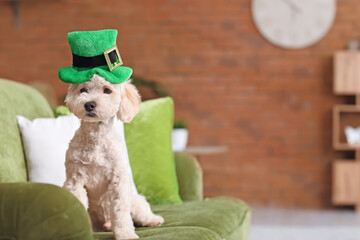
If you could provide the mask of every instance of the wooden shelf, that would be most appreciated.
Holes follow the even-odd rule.
[[[346,105],[342,104],[344,105],[335,105],[334,107],[334,111],[341,112],[360,112],[360,105]]]
[[[224,153],[228,151],[228,148],[225,146],[189,146],[183,151],[185,152],[196,155],[208,155],[220,153]]]
[[[334,143],[333,147],[334,147],[335,151],[336,150],[342,151],[340,150],[347,151],[353,151],[360,150],[360,142],[359,144],[355,144],[341,143]]]
[[[355,114],[359,114],[359,126],[360,124],[360,105],[335,105],[333,109],[333,148],[336,150],[353,151],[360,150],[360,143],[358,144],[350,144],[344,141],[344,128],[341,128],[341,115],[342,113],[349,114],[353,113]],[[353,126],[356,127],[358,126]],[[340,139],[342,138],[343,140]]]
[[[360,82],[357,80],[360,79],[360,68],[358,67],[360,64],[360,51],[340,51],[335,53],[333,62],[334,64],[334,93],[340,95],[356,95],[360,93]]]
[[[333,180],[332,191],[332,203],[336,205],[355,205],[359,204],[360,194],[360,162],[356,161],[348,160],[342,159],[344,160],[337,160],[333,162],[332,175]]]

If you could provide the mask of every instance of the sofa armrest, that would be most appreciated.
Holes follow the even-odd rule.
[[[59,187],[53,185],[36,183],[27,183],[0,183],[0,239],[37,240],[65,240],[70,239],[75,240],[89,240],[93,239],[90,219],[87,212],[81,203],[71,194]]]
[[[175,157],[176,169],[179,187],[179,192],[182,199],[184,201],[203,200],[203,187],[202,170],[198,162],[195,157],[186,153],[180,152],[176,152]]]

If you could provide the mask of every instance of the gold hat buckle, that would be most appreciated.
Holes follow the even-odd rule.
[[[123,64],[121,57],[119,53],[119,51],[116,45],[110,48],[105,51],[104,50],[104,55],[108,66],[111,72],[112,71]],[[112,62],[109,56],[109,54],[113,52],[114,51],[115,51],[115,55],[116,61]]]

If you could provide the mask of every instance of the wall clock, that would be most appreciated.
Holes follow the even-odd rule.
[[[319,41],[329,30],[334,20],[336,11],[336,0],[252,0],[252,13],[254,21],[261,34],[269,41],[275,45],[285,48],[295,49],[309,46]]]

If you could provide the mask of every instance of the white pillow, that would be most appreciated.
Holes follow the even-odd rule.
[[[57,185],[62,187],[66,178],[65,167],[65,157],[69,142],[73,137],[80,125],[80,121],[77,117],[70,115],[72,116],[63,116],[56,118],[38,118],[31,121],[22,116],[17,116],[18,125],[21,133],[27,165],[29,181],[34,182],[47,183]],[[124,127],[122,121],[115,121],[115,129],[122,138],[124,146],[122,146],[126,153],[127,162],[129,162],[124,133]],[[134,182],[133,183],[133,188],[136,193],[137,191]]]

